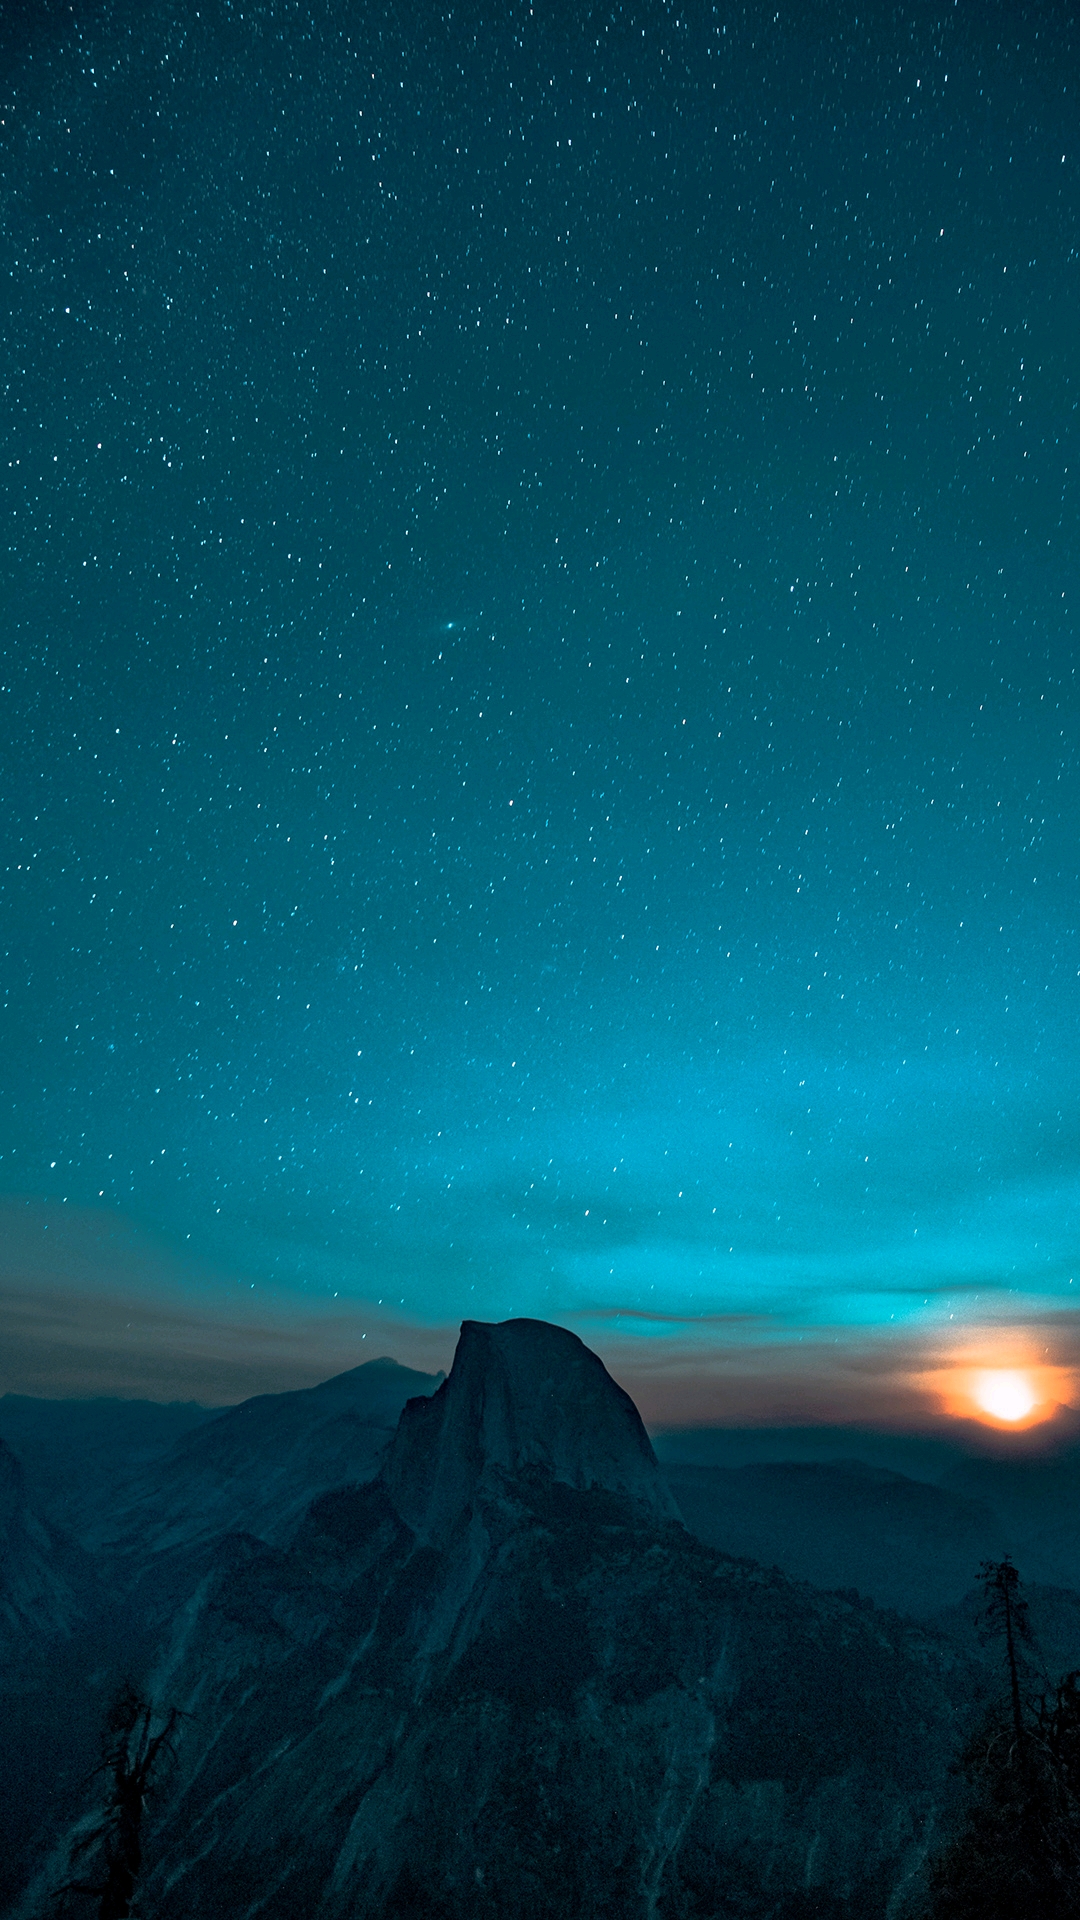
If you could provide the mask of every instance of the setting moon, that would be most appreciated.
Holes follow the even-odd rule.
[[[983,1348],[942,1357],[936,1370],[912,1377],[914,1383],[935,1400],[941,1412],[961,1421],[977,1421],[986,1427],[1019,1433],[1048,1423],[1065,1408],[1076,1404],[1078,1380],[1074,1370],[1039,1359],[1026,1357],[1020,1342],[998,1362],[989,1339]]]
[[[1011,1423],[1025,1420],[1037,1405],[1039,1396],[1024,1372],[1009,1370],[989,1370],[979,1374],[973,1384],[973,1398],[981,1411],[997,1420]]]

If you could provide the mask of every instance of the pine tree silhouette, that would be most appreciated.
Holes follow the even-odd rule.
[[[1001,1636],[1004,1641],[1010,1685],[1010,1700],[1017,1755],[1022,1755],[1027,1741],[1022,1706],[1020,1684],[1023,1648],[1032,1644],[1027,1602],[1020,1594],[1020,1576],[1007,1554],[1001,1562],[983,1562],[979,1571],[985,1602],[981,1618],[985,1636]]]
[[[1008,1692],[989,1710],[965,1748],[959,1764],[970,1790],[963,1825],[929,1869],[928,1920],[1080,1920],[1080,1672],[1073,1672],[1035,1697],[1029,1691],[1030,1662],[1026,1651],[1033,1642],[1017,1570],[1008,1558],[983,1564],[980,1574],[985,1598],[983,1632],[1002,1640]]]

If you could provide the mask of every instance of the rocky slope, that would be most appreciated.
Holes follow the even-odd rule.
[[[27,1500],[24,1471],[14,1452],[0,1439],[0,1658],[7,1674],[31,1648],[49,1643],[58,1636],[68,1638],[82,1617],[94,1585],[92,1564],[76,1546],[36,1514]]]
[[[83,1527],[114,1507],[117,1489],[161,1457],[190,1430],[220,1416],[214,1410],[191,1403],[160,1404],[146,1401],[109,1399],[59,1400],[9,1394],[0,1395],[0,1437],[18,1457],[25,1473],[28,1496],[37,1515],[77,1538]]]
[[[0,1911],[5,1911],[24,1880],[34,1836],[45,1815],[59,1821],[74,1812],[94,1758],[106,1696],[99,1677],[104,1599],[93,1562],[77,1545],[39,1515],[28,1499],[22,1467],[11,1450],[0,1440],[0,1737]]]
[[[286,1545],[242,1535],[186,1547],[189,1585],[183,1604],[154,1610],[148,1587],[142,1597],[151,1648],[142,1678],[162,1705],[183,1708],[176,1767],[154,1803],[141,1908],[162,1920],[258,1915],[268,1920],[390,1920],[527,1915],[534,1920],[735,1920],[869,1920],[899,1913],[938,1817],[953,1751],[976,1677],[946,1639],[707,1548],[680,1525],[633,1406],[574,1336],[533,1321],[488,1328],[466,1323],[451,1377],[432,1398],[409,1404],[379,1478],[323,1494]],[[64,1864],[61,1847],[36,1881],[21,1912],[43,1915]]]

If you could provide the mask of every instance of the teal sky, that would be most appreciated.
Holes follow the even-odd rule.
[[[998,1329],[1071,1366],[1080,1219],[1077,574],[1078,46],[1070,8],[690,8],[298,9],[270,0],[247,8],[79,7],[9,28],[2,160],[11,309],[2,632],[6,787],[0,1166],[13,1387],[201,1393],[228,1399],[255,1382],[302,1377],[354,1363],[361,1342],[437,1364],[461,1317],[559,1319],[655,1378],[728,1379],[741,1353],[767,1401],[771,1349],[790,1405],[844,1407],[837,1352],[866,1380]]]

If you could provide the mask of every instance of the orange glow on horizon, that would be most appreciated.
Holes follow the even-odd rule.
[[[918,1385],[933,1395],[947,1414],[957,1419],[974,1420],[1000,1431],[1023,1432],[1052,1418],[1060,1406],[1075,1400],[1074,1376],[1068,1368],[1027,1361],[1015,1348],[999,1355],[983,1351],[919,1376]]]

